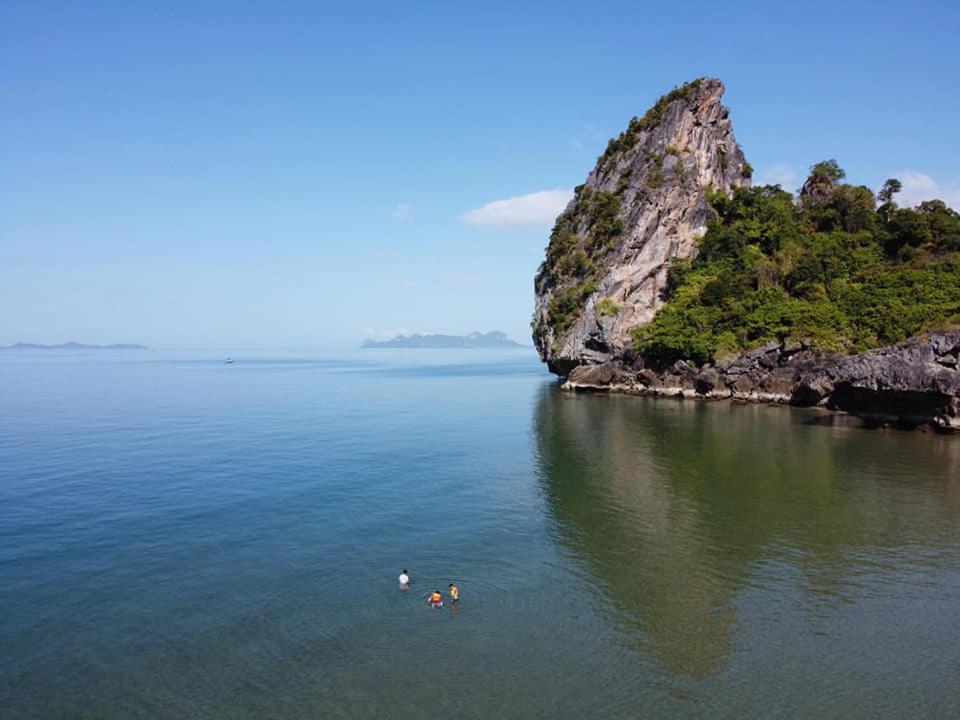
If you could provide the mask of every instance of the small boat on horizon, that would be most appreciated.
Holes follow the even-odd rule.
[[[225,364],[233,364],[233,362],[234,362],[232,358],[228,357],[225,361]]]

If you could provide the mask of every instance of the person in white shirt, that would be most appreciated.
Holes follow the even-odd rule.
[[[407,571],[407,569],[403,569],[401,573],[398,578],[398,581],[401,589],[406,590],[409,585],[409,577]]]

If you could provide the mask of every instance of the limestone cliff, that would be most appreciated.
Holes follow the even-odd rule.
[[[541,357],[553,372],[566,376],[577,365],[601,363],[620,356],[631,346],[631,329],[649,322],[664,301],[670,259],[693,257],[711,212],[705,196],[708,188],[726,190],[750,184],[751,169],[735,139],[728,109],[720,103],[725,88],[718,79],[702,78],[675,89],[661,98],[642,118],[634,118],[620,136],[611,142],[554,226],[545,260],[536,277],[533,339]]]
[[[534,341],[541,357],[569,389],[611,390],[630,393],[770,402],[841,410],[874,426],[925,427],[960,432],[960,340],[956,267],[960,257],[960,216],[940,201],[925,202],[916,209],[899,208],[892,199],[900,183],[891,179],[876,196],[869,188],[838,183],[845,175],[834,159],[815,164],[797,199],[777,187],[732,191],[750,184],[751,170],[736,142],[719,80],[704,78],[672,90],[610,143],[557,221],[535,281]],[[695,259],[702,244],[703,256],[668,273],[674,259]],[[718,223],[701,243],[711,217]]]

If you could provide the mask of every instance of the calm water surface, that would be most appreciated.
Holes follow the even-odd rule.
[[[234,353],[236,365],[224,366],[221,353],[0,353],[0,717],[7,718],[482,718],[789,717],[955,717],[960,706],[960,438],[824,427],[820,413],[767,407],[563,394],[527,352],[371,351],[323,357]],[[461,608],[430,611],[424,595],[454,580],[461,586]],[[399,592],[394,578],[409,567],[413,587]]]

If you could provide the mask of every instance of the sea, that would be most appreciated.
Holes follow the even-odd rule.
[[[820,410],[563,392],[529,349],[510,350],[369,350],[344,352],[188,351],[5,351],[0,354],[0,718],[23,718],[391,718],[743,718],[747,717],[950,718],[960,714],[960,437],[840,426]],[[454,582],[461,602],[433,610],[425,598]],[[412,578],[407,590],[396,581],[403,568]]]

